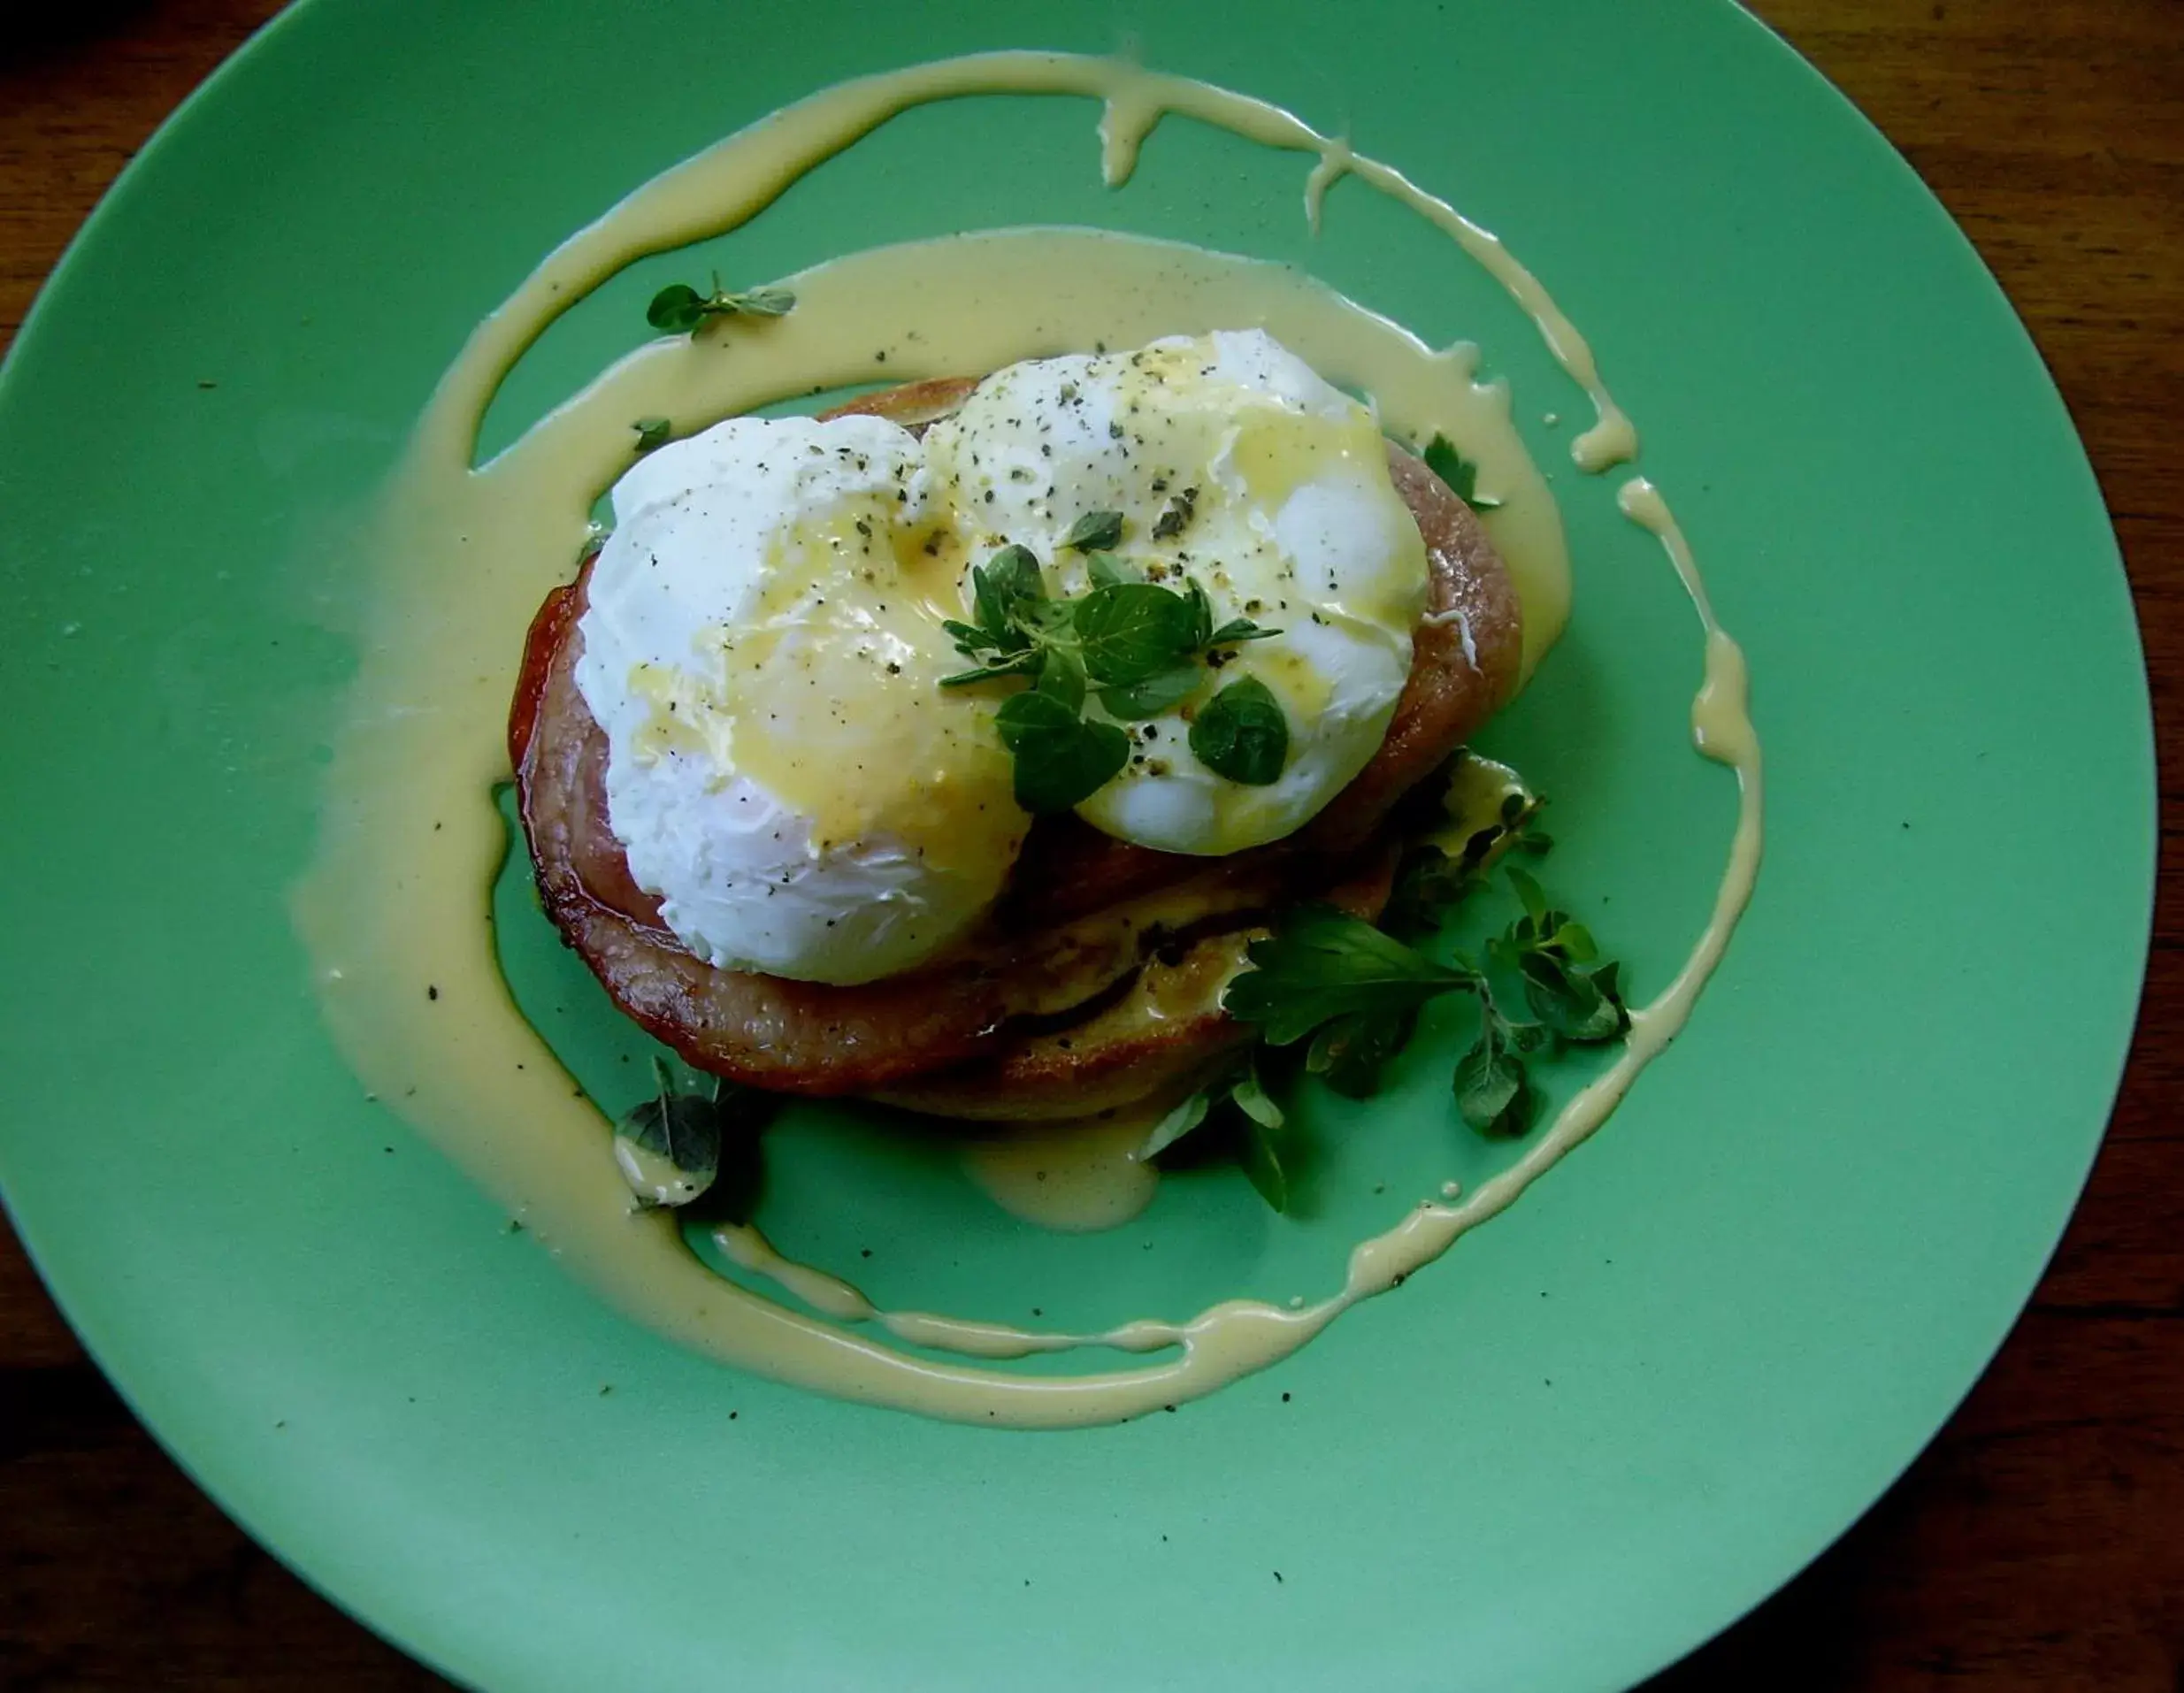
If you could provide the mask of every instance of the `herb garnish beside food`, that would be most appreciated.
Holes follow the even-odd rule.
[[[1154,718],[1201,691],[1224,648],[1281,633],[1240,617],[1215,627],[1211,601],[1196,579],[1186,576],[1181,592],[1136,577],[1115,554],[1125,525],[1119,511],[1094,511],[1077,518],[1061,544],[1083,555],[1091,587],[1082,594],[1051,597],[1038,558],[1023,545],[1004,546],[972,571],[974,624],[950,620],[945,629],[975,668],[943,678],[942,686],[959,687],[1008,678],[1025,678],[1032,686],[1005,700],[996,715],[997,730],[1013,755],[1016,801],[1035,816],[1073,808],[1120,773],[1131,756],[1132,739],[1120,724]],[[1188,739],[1193,755],[1216,773],[1239,784],[1264,785],[1279,779],[1290,735],[1280,705],[1262,682],[1246,677],[1222,689],[1197,712]],[[1088,696],[1111,721],[1084,716]]]
[[[634,450],[639,456],[648,453],[665,444],[671,437],[672,430],[671,421],[664,417],[651,416],[637,419],[631,425],[637,436]]]
[[[711,318],[740,316],[778,318],[793,309],[796,295],[789,289],[770,287],[733,293],[723,288],[717,275],[711,295],[703,295],[686,283],[671,284],[655,293],[648,309],[647,318],[653,327],[671,333],[691,333]]]
[[[715,1077],[710,1094],[677,1091],[663,1063],[654,1058],[655,1093],[623,1115],[615,1127],[613,1153],[641,1209],[683,1207],[708,1196],[708,1214],[732,1223],[747,1221],[756,1196],[761,1166],[760,1132],[765,1114],[757,1095]]]
[[[1389,931],[1436,930],[1447,909],[1487,879],[1495,862],[1507,850],[1542,854],[1552,844],[1532,826],[1543,802],[1525,793],[1505,797],[1495,822],[1470,835],[1458,857],[1426,844],[1408,854],[1380,925],[1317,903],[1291,910],[1247,951],[1250,967],[1230,980],[1221,1002],[1231,1017],[1256,1027],[1261,1044],[1209,1085],[1182,1102],[1158,1123],[1139,1156],[1153,1157],[1211,1119],[1230,1121],[1246,1173],[1276,1210],[1286,1208],[1282,1113],[1261,1084],[1259,1064],[1265,1049],[1305,1046],[1302,1068],[1346,1096],[1366,1097],[1378,1089],[1383,1066],[1407,1044],[1424,1006],[1450,993],[1469,993],[1479,1001],[1478,1035],[1454,1069],[1452,1088],[1464,1121],[1483,1135],[1511,1138],[1527,1131],[1535,1103],[1527,1056],[1615,1040],[1631,1026],[1615,961],[1603,960],[1588,928],[1550,903],[1536,879],[1515,864],[1505,871],[1522,914],[1487,942],[1483,963],[1455,951],[1438,962]]]
[[[1475,488],[1478,466],[1465,458],[1445,435],[1437,433],[1420,455],[1426,465],[1475,513],[1497,509],[1503,502],[1477,495]]]

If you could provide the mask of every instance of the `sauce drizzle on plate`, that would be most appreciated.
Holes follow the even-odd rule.
[[[662,174],[562,245],[474,332],[422,418],[368,540],[375,592],[356,691],[328,776],[317,854],[293,901],[328,1025],[359,1077],[506,1204],[575,1271],[622,1309],[669,1337],[731,1364],[823,1392],[967,1422],[1024,1428],[1099,1425],[1172,1406],[1287,1357],[1356,1303],[1394,1286],[1500,1211],[1601,1123],[1684,1023],[1749,900],[1761,853],[1760,761],[1741,651],[1715,620],[1695,562],[1660,493],[1642,478],[1622,486],[1623,513],[1659,537],[1700,617],[1706,667],[1691,719],[1697,749],[1736,772],[1740,814],[1710,921],[1667,989],[1637,1010],[1622,1051],[1505,1170],[1462,1195],[1423,1199],[1353,1251],[1339,1290],[1290,1306],[1230,1299],[1184,1321],[1139,1320],[1096,1335],[1047,1333],[930,1314],[881,1312],[839,1277],[782,1259],[754,1228],[720,1230],[721,1251],[824,1314],[798,1313],[712,1273],[687,1250],[671,1214],[632,1212],[604,1121],[515,1007],[495,959],[489,892],[507,842],[490,791],[509,778],[503,728],[525,626],[583,545],[593,497],[629,462],[631,419],[665,415],[693,426],[798,395],[870,379],[881,346],[894,379],[992,370],[1029,356],[1244,325],[1261,325],[1332,380],[1368,393],[1391,435],[1452,440],[1504,504],[1484,519],[1526,601],[1528,672],[1567,616],[1568,566],[1559,512],[1511,424],[1506,388],[1475,382],[1475,349],[1430,349],[1398,326],[1279,267],[1136,237],[1069,229],[992,231],[852,254],[786,280],[800,299],[793,315],[735,337],[732,357],[707,338],[654,341],[624,358],[485,466],[471,463],[483,413],[510,366],[560,311],[637,257],[739,227],[816,165],[911,107],[977,95],[1045,94],[1100,99],[1102,172],[1119,188],[1158,122],[1171,112],[1313,159],[1305,206],[1316,228],[1325,188],[1349,174],[1438,227],[1514,297],[1596,412],[1572,448],[1579,468],[1597,473],[1636,455],[1637,433],[1604,386],[1587,342],[1500,241],[1404,177],[1264,101],[1112,59],[1010,51],[941,61],[846,83],[783,110]],[[1168,1355],[1136,1367],[1033,1377],[900,1352],[871,1331],[985,1360],[1087,1347]]]

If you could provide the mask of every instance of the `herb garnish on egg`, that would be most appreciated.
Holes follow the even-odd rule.
[[[1255,677],[1245,677],[1222,689],[1196,716],[1190,728],[1189,745],[1200,762],[1226,778],[1242,785],[1265,786],[1278,779],[1286,756],[1289,738],[1286,720],[1271,690]]]
[[[1005,546],[972,571],[974,624],[949,620],[945,630],[976,668],[943,678],[942,686],[962,686],[1007,678],[1030,678],[1035,686],[1003,702],[996,726],[1014,756],[1016,801],[1032,815],[1063,811],[1081,803],[1120,772],[1130,757],[1131,739],[1115,723],[1084,717],[1088,693],[1108,717],[1130,723],[1153,717],[1199,690],[1215,649],[1280,634],[1242,617],[1214,627],[1211,601],[1196,579],[1186,578],[1183,592],[1127,578],[1111,551],[1123,536],[1123,514],[1106,509],[1084,514],[1071,525],[1061,545],[1084,553],[1092,588],[1079,596],[1051,598],[1038,558],[1023,545]],[[1239,783],[1265,785],[1279,776],[1288,741],[1287,724],[1270,690],[1247,678],[1222,691],[1206,709],[1214,724],[1203,747],[1194,729],[1192,747],[1209,768]]]

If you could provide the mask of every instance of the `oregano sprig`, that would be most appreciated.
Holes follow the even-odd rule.
[[[776,318],[785,315],[795,307],[795,295],[786,288],[770,286],[735,293],[724,288],[716,274],[711,295],[705,295],[684,282],[671,284],[659,290],[651,300],[646,315],[651,326],[671,334],[694,332],[710,318],[739,316]]]
[[[1090,588],[1071,597],[1052,595],[1037,556],[1022,545],[1004,546],[972,571],[971,621],[950,620],[943,627],[973,667],[943,678],[942,686],[965,686],[1011,678],[1026,678],[1033,686],[1003,702],[996,725],[1014,756],[1017,801],[1036,815],[1078,806],[1123,770],[1130,756],[1130,739],[1117,724],[1084,716],[1088,695],[1108,719],[1132,723],[1157,717],[1203,687],[1216,650],[1281,632],[1238,617],[1215,627],[1210,600],[1196,579],[1186,578],[1181,591],[1126,576],[1113,556],[1124,526],[1120,512],[1097,511],[1080,516],[1063,537],[1062,546],[1084,553]],[[1194,724],[1191,745],[1210,769],[1239,782],[1269,783],[1278,776],[1287,745],[1287,723],[1265,685],[1246,678],[1222,690],[1199,716],[1212,721],[1203,740]]]

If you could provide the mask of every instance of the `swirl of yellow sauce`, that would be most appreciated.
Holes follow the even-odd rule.
[[[1487,520],[1525,598],[1527,673],[1567,615],[1568,567],[1558,511],[1510,422],[1507,390],[1475,382],[1475,349],[1430,349],[1395,326],[1280,268],[1134,237],[1079,230],[1000,230],[849,255],[792,279],[799,309],[724,358],[684,337],[652,342],[623,359],[485,466],[471,464],[480,418],[507,370],[557,313],[636,257],[739,227],[815,166],[913,106],[983,94],[1060,94],[1100,99],[1102,172],[1119,187],[1161,118],[1176,113],[1312,159],[1305,209],[1315,229],[1326,187],[1350,175],[1440,228],[1523,307],[1597,414],[1572,448],[1579,468],[1598,472],[1636,454],[1636,431],[1606,391],[1584,340],[1500,241],[1401,175],[1263,101],[1113,59],[1010,51],[926,64],[837,86],[770,117],[657,177],[557,249],[476,332],[441,382],[390,483],[367,542],[374,591],[357,682],[326,782],[317,854],[292,902],[329,1030],[362,1081],[470,1172],[603,1297],[660,1333],[729,1364],[839,1397],[991,1427],[1072,1427],[1113,1422],[1193,1398],[1290,1355],[1353,1305],[1396,1284],[1499,1212],[1599,1124],[1685,1023],[1750,897],[1761,854],[1760,758],[1740,650],[1715,621],[1691,554],[1658,489],[1638,478],[1620,491],[1624,514],[1660,538],[1699,615],[1706,668],[1691,720],[1697,750],[1735,770],[1741,808],[1711,919],[1668,987],[1634,1015],[1624,1047],[1507,1168],[1467,1193],[1417,1200],[1387,1230],[1356,1245],[1338,1290],[1296,1306],[1231,1299],[1182,1321],[1143,1321],[1084,1336],[876,1308],[846,1281],[780,1257],[754,1228],[719,1231],[728,1260],[774,1280],[819,1315],[795,1311],[712,1273],[686,1248],[671,1214],[632,1211],[603,1120],[520,1014],[497,967],[488,901],[505,841],[490,790],[508,778],[503,728],[526,620],[580,548],[593,497],[627,461],[631,418],[712,419],[870,376],[869,349],[887,344],[900,378],[981,372],[1051,350],[1258,324],[1330,379],[1369,393],[1390,433],[1453,440],[1504,503]],[[911,1355],[889,1339],[984,1360],[1091,1347],[1162,1355],[1131,1368],[1038,1377]],[[993,1155],[980,1177],[1005,1199],[1011,1161]]]

